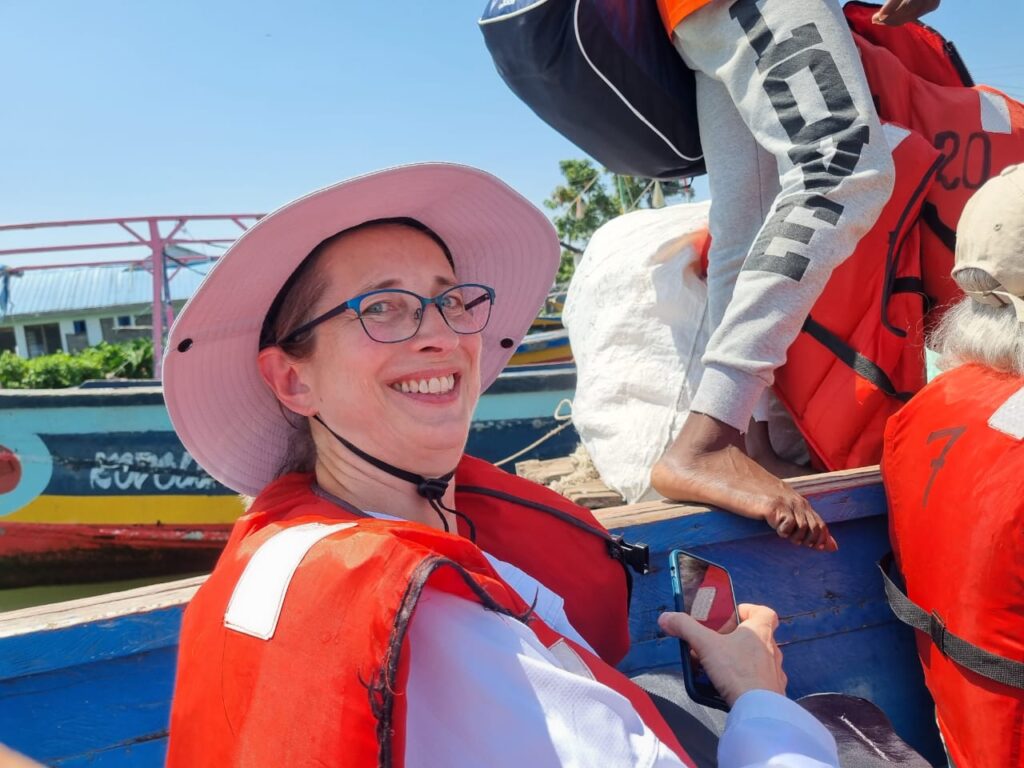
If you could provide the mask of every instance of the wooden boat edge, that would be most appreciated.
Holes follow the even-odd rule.
[[[64,628],[185,605],[208,576],[203,575],[128,590],[45,605],[25,608],[0,614],[0,639],[39,632]]]

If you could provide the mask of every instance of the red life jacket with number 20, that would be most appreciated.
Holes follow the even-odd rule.
[[[895,183],[891,196],[874,225],[859,241],[852,255],[834,270],[798,336],[788,350],[786,363],[776,371],[775,392],[793,417],[819,468],[834,470],[878,463],[885,421],[925,384],[923,328],[924,307],[917,217],[939,166],[938,154],[923,137],[893,124],[882,124],[895,167]]]
[[[832,276],[788,353],[786,364],[776,372],[776,391],[806,440],[816,467],[832,470],[875,464],[880,458],[885,421],[925,384],[923,334],[962,293],[950,278],[955,248],[955,231],[963,206],[976,189],[1007,166],[1024,160],[1024,105],[993,89],[974,85],[953,46],[924,24],[908,24],[893,28],[870,23],[877,5],[849,1],[844,7],[886,133],[891,136],[895,125],[911,130],[911,136],[892,148],[895,171],[895,189],[876,223]]]
[[[1024,104],[993,88],[975,84],[953,46],[935,31],[920,23],[891,27],[872,24],[870,18],[877,6],[852,1],[844,7],[881,120],[894,121],[922,135],[941,153],[942,161],[934,183],[929,186],[921,213],[921,247],[924,288],[932,307],[938,310],[927,313],[930,326],[940,318],[942,310],[963,295],[950,277],[955,249],[956,229],[963,207],[974,192],[1008,166],[1024,161]]]

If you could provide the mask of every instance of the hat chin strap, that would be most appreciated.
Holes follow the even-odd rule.
[[[394,466],[363,451],[342,437],[329,426],[318,413],[313,417],[346,448],[358,457],[375,467],[397,478],[413,484],[418,494],[427,500],[432,509],[436,512],[446,532],[450,532],[449,524],[443,512],[448,512],[462,519],[468,527],[470,540],[476,542],[475,526],[470,518],[443,503],[443,497],[447,490],[450,481],[455,473],[455,469],[437,478],[429,478]]]

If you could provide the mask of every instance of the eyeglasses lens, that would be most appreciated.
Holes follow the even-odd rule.
[[[421,324],[424,307],[418,296],[404,291],[382,290],[365,296],[359,305],[359,317],[367,334],[376,341],[388,343],[402,341],[415,335]],[[480,332],[488,323],[492,301],[489,292],[478,286],[465,285],[452,288],[437,297],[434,302],[440,310],[446,322],[457,334],[470,334]]]

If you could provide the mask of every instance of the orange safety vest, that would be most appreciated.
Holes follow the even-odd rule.
[[[620,537],[612,537],[589,511],[551,490],[473,457],[464,456],[455,474],[455,508],[473,521],[476,531],[476,543],[483,550],[520,568],[564,598],[567,619],[608,664],[618,664],[629,649],[628,613],[631,582],[630,568],[639,572],[647,572],[647,546],[626,544]],[[465,536],[469,534],[465,523],[459,520],[459,531]]]
[[[443,533],[417,524],[356,517],[312,492],[310,475],[294,474],[271,483],[237,523],[217,567],[187,607],[183,622],[167,764],[171,768],[231,765],[403,765],[405,749],[405,688],[408,678],[408,625],[424,587],[443,590],[524,621],[557,657],[624,695],[656,735],[688,765],[691,761],[645,692],[595,655],[555,632],[530,612],[528,605],[495,573],[479,548],[464,537]],[[595,535],[563,520],[553,540],[523,539],[520,551],[542,548],[548,553],[547,575],[567,565],[561,554],[574,547],[590,548]],[[478,539],[494,540],[490,521],[506,521],[514,510],[522,511],[521,501],[503,502],[470,487],[456,497],[485,496],[492,509],[475,514]],[[615,602],[624,596],[624,587],[616,594],[562,594],[570,617],[573,604],[583,601],[621,617]],[[281,544],[311,535],[315,537],[289,571]],[[235,611],[242,603],[255,608],[258,619],[238,623]],[[491,474],[476,459],[463,462],[470,477]],[[600,570],[612,561],[605,549],[598,562],[585,565]],[[277,590],[272,573],[284,573],[283,586]],[[515,544],[505,544],[506,554],[516,550]]]
[[[894,28],[875,25],[869,20],[879,6],[849,1],[844,7],[882,121],[910,128],[914,135],[894,151],[896,186],[878,221],[857,246],[853,255],[835,270],[776,377],[776,392],[800,428],[817,468],[835,470],[877,463],[880,456],[886,419],[924,385],[923,335],[962,294],[950,276],[955,252],[955,228],[965,202],[986,180],[1009,165],[1024,161],[1024,106],[993,89],[974,86],[954,47],[926,25],[909,24]]]
[[[906,584],[906,596],[928,616],[928,633],[917,632],[917,646],[926,682],[935,702],[938,722],[953,761],[961,768],[1024,765],[1024,690],[998,682],[954,661],[956,646],[970,644],[975,650],[1001,657],[1003,666],[1017,666],[1017,678],[1024,659],[1024,439],[1024,379],[968,364],[938,376],[889,421],[886,431],[882,471],[890,509],[890,533],[895,559]]]
[[[895,166],[894,190],[876,222],[857,244],[853,254],[834,270],[798,336],[788,350],[786,363],[776,371],[775,390],[803,435],[817,467],[832,470],[875,464],[880,456],[885,421],[925,384],[922,285],[917,216],[940,165],[938,154],[923,137],[891,124],[884,126]]]

